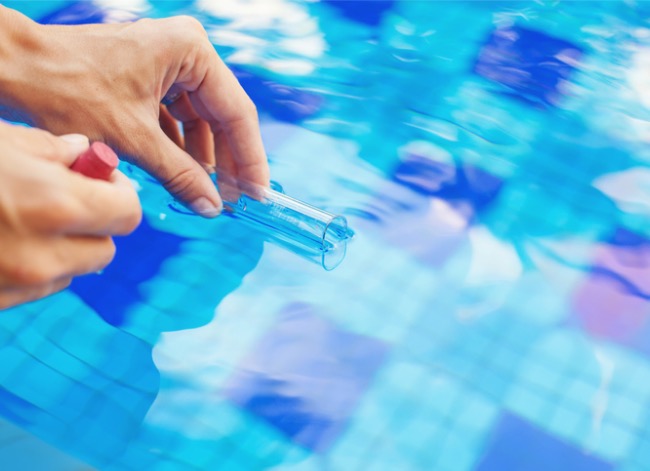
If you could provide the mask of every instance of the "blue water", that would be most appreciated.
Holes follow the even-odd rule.
[[[357,234],[341,266],[329,273],[233,219],[207,221],[170,211],[166,192],[138,169],[122,166],[137,184],[146,218],[134,235],[117,240],[117,260],[101,274],[80,278],[64,293],[0,315],[0,468],[9,470],[44,469],[38,458],[47,457],[47,469],[79,469],[84,464],[106,470],[235,470],[650,471],[650,168],[650,30],[647,25],[650,9],[644,2],[496,2],[221,0],[97,2],[5,2],[46,23],[106,22],[186,13],[197,17],[258,106],[273,176],[292,195],[331,212],[345,215]]]

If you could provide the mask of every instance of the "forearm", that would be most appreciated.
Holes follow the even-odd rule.
[[[25,113],[25,97],[29,92],[30,81],[40,80],[28,70],[43,49],[43,42],[38,31],[39,25],[23,15],[6,7],[0,6],[0,117],[25,121],[29,121],[30,117]]]

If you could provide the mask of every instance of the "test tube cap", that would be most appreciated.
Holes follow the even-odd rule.
[[[70,168],[74,171],[78,172],[90,178],[105,180],[109,180],[111,174],[117,167],[119,163],[118,157],[114,151],[104,143],[98,142],[94,142],[86,151],[77,158]]]

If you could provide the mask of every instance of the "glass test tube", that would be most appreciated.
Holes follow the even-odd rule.
[[[348,228],[346,217],[329,213],[284,194],[281,186],[273,181],[270,188],[241,183],[226,177],[217,178],[215,174],[211,174],[219,190],[224,203],[224,214],[242,220],[298,254],[320,264],[328,271],[337,267],[345,257],[348,241],[354,236],[354,232]]]
[[[217,183],[222,195],[225,211],[234,217],[247,222],[276,239],[291,246],[294,251],[301,255],[319,262],[327,270],[331,270],[340,264],[345,256],[347,243],[353,237],[353,232],[348,228],[347,221],[344,217],[332,214],[286,195],[277,183],[272,183],[270,188],[246,185],[234,185],[233,181],[223,177]]]

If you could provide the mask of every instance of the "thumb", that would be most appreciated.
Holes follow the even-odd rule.
[[[86,151],[89,147],[89,139],[85,135],[77,134],[70,134],[58,137],[42,129],[17,127],[14,131],[16,136],[19,140],[21,147],[32,155],[51,161],[60,163],[69,168],[79,155]]]
[[[132,153],[134,163],[142,168],[158,179],[169,192],[182,203],[201,216],[210,218],[218,216],[222,210],[222,201],[214,184],[206,170],[187,153],[172,141],[161,129],[157,128],[153,136],[146,136],[137,148],[137,152]]]
[[[82,152],[85,152],[89,147],[89,139],[85,135],[79,134],[70,134],[58,137],[45,130],[6,123],[0,121],[0,140],[12,144],[16,150],[20,151],[24,154],[62,164],[69,168]]]
[[[62,152],[63,160],[62,162],[68,166],[72,165],[77,158],[89,148],[90,144],[89,139],[87,136],[80,134],[67,134],[59,137],[59,141],[64,141],[66,148],[65,152]]]

